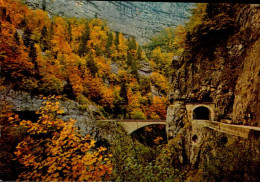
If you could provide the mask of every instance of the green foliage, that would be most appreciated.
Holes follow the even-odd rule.
[[[127,85],[125,81],[122,81],[121,84],[120,97],[123,98],[123,103],[126,105],[128,103],[127,90]]]
[[[68,34],[68,42],[71,42],[72,40],[72,29],[70,21],[67,22],[68,28],[67,26]]]
[[[186,26],[188,31],[191,32],[195,31],[198,26],[201,25],[206,15],[206,9],[208,4],[204,3],[200,3],[196,4],[194,8],[190,11],[192,11],[192,14],[189,21],[187,22]]]
[[[207,156],[207,158],[204,162],[203,166],[203,170],[204,174],[203,175],[205,179],[210,181],[213,180],[220,181],[224,180],[229,181],[259,181],[259,174],[258,176],[259,168],[259,161],[260,159],[258,154],[257,156],[257,151],[255,151],[251,145],[247,142],[239,141],[233,141],[226,143],[228,144],[218,143],[222,141],[221,140],[217,143],[213,144],[209,142],[204,151],[201,155]]]
[[[98,124],[102,131],[106,133],[111,133],[111,139],[109,151],[112,153],[113,172],[111,180],[114,181],[173,181],[181,176],[179,172],[172,167],[168,158],[160,157],[164,158],[163,162],[156,162],[156,159],[161,151],[163,147],[159,147],[155,150],[146,146],[145,146],[134,140],[128,135],[125,132],[119,124],[112,122],[103,123]]]
[[[130,64],[131,70],[131,72],[130,72],[137,80],[138,82],[139,80],[139,76],[137,62],[135,59],[132,59]]]
[[[132,119],[146,119],[146,117],[144,113],[139,109],[134,109],[130,114]]]
[[[108,37],[107,41],[106,46],[107,55],[110,56],[112,50],[111,46],[112,48],[113,42],[113,36],[112,32],[108,32]]]
[[[91,58],[87,60],[86,65],[89,69],[93,77],[95,77],[97,72],[98,72],[98,68],[96,64],[93,59],[92,60]]]
[[[114,46],[115,45],[117,50],[118,50],[119,40],[119,32],[115,32],[116,34],[114,42]]]
[[[87,43],[90,39],[90,28],[88,22],[86,22],[85,25],[85,29],[80,39],[80,42],[78,54],[81,56],[87,55],[86,54],[88,51],[87,47]]]
[[[63,90],[64,84],[63,86],[63,81],[59,79],[52,75],[44,75],[47,77],[43,77],[40,83],[39,82],[40,86],[38,88],[42,93],[49,94],[60,94]]]
[[[50,32],[48,32],[47,28],[45,25],[41,31],[40,42],[39,40],[40,44],[40,45],[43,51],[50,50],[51,45],[50,44]]]
[[[26,47],[29,47],[33,42],[31,38],[32,32],[27,28],[26,28],[23,34],[23,38],[22,36],[24,44]]]
[[[43,0],[42,3],[42,10],[44,10],[45,12],[46,8],[46,0]]]
[[[136,37],[130,37],[132,38],[128,39],[128,49],[131,50],[136,50],[137,48],[137,44],[135,38]]]
[[[140,46],[138,46],[137,53],[137,59],[140,60],[142,59],[142,51]]]
[[[35,91],[38,87],[38,80],[34,79],[36,78],[30,77],[24,77],[22,80],[21,85],[20,85],[22,89],[27,90],[29,90],[31,92]]]
[[[90,104],[90,101],[82,94],[80,95],[76,98],[76,100],[77,102],[82,105],[86,105]]]
[[[144,95],[145,95],[151,92],[151,80],[149,78],[145,77],[141,77],[140,80],[140,85],[139,83],[140,87],[141,88],[139,88],[143,96]]]
[[[173,39],[175,35],[175,28],[173,27],[169,27],[164,29],[156,35],[152,37],[151,41],[146,45],[146,49],[147,47],[148,51],[150,51],[154,50],[156,47],[160,47],[162,50],[167,51],[172,51],[169,46],[173,40]]]

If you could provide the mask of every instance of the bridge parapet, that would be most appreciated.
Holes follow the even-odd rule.
[[[250,135],[254,134],[255,137],[259,138],[260,134],[260,127],[248,126],[242,125],[238,125],[222,123],[214,121],[202,120],[192,120],[192,124],[201,125],[208,128],[221,132],[236,136],[242,137],[243,138],[248,139],[251,137]]]

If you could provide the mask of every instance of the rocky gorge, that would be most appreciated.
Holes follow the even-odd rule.
[[[145,179],[149,181],[158,181],[160,175],[169,179],[184,179],[184,172],[186,181],[258,181],[260,145],[260,95],[259,91],[260,81],[260,63],[259,58],[260,38],[260,22],[259,5],[247,4],[207,4],[202,20],[192,30],[188,30],[185,42],[185,51],[179,56],[174,56],[171,63],[170,82],[170,89],[167,94],[170,105],[167,110],[166,129],[168,144],[163,147],[148,149],[138,144],[115,122],[97,122],[105,118],[102,111],[102,105],[95,104],[91,101],[87,100],[82,104],[84,97],[79,97],[74,100],[63,98],[59,101],[61,108],[65,112],[57,116],[67,121],[71,118],[76,120],[82,135],[90,134],[97,142],[112,148],[116,173],[119,180],[139,181]],[[150,29],[147,22],[148,11],[153,10],[152,16],[163,26],[164,12],[155,15],[155,9],[161,8],[166,11],[168,7],[163,3],[156,7],[150,2],[148,8],[144,6],[139,6],[133,2],[68,1],[38,1],[28,0],[27,2],[31,7],[45,9],[52,15],[80,16],[87,14],[91,17],[111,17],[110,27],[129,35],[135,35],[141,43],[147,41],[149,33],[156,33],[158,27],[153,23],[154,29]],[[41,107],[44,99],[37,94],[13,88],[10,81],[11,85],[0,86],[0,100],[9,103],[12,107],[12,111],[23,119],[32,121],[38,117],[35,112]],[[153,71],[148,63],[144,62],[138,70],[139,75],[146,76],[151,75]],[[110,63],[111,72],[117,75],[120,70],[119,64]],[[151,95],[160,97],[162,93],[150,84]],[[132,20],[126,25],[122,24],[125,15]],[[136,17],[145,17],[143,24],[134,19]],[[170,4],[172,9],[167,11],[173,12],[173,8],[179,4]],[[151,132],[145,126],[141,132]],[[107,79],[102,80],[108,85],[112,83]],[[138,16],[138,11],[145,14],[145,16]],[[156,159],[151,157],[157,151]],[[177,177],[170,176],[177,171]],[[142,27],[146,32],[140,34]],[[175,170],[163,171],[173,167]],[[155,175],[153,179],[148,178]]]
[[[188,49],[181,57],[173,58],[172,67],[175,71],[171,78],[171,90],[168,95],[172,105],[168,108],[167,115],[167,125],[169,137],[173,138],[180,137],[175,145],[181,145],[179,162],[183,162],[183,159],[197,168],[199,168],[209,161],[211,157],[216,157],[216,151],[223,148],[229,140],[239,140],[247,143],[249,139],[244,139],[227,134],[228,133],[217,132],[198,123],[194,115],[195,109],[189,114],[188,109],[189,105],[199,106],[200,105],[209,109],[209,114],[213,118],[203,118],[207,120],[250,126],[260,126],[260,102],[259,98],[260,94],[259,90],[260,82],[259,76],[260,66],[259,55],[260,41],[260,22],[259,5],[247,4],[237,4],[233,5],[229,4],[209,4],[206,13],[205,23],[198,26],[194,31],[189,33],[187,37]],[[259,132],[256,133],[255,150],[259,157]],[[220,146],[216,146],[216,143],[220,143],[224,141]]]

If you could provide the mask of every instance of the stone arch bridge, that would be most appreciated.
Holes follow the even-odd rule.
[[[130,134],[140,128],[151,125],[166,125],[166,121],[164,120],[142,120],[126,119],[121,120],[119,119],[115,119],[111,120],[97,120],[103,122],[115,121],[121,125],[125,130],[128,134]]]

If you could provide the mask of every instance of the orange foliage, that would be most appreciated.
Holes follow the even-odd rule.
[[[101,50],[99,51],[105,51],[105,47],[107,38],[106,32],[101,30],[101,27],[98,26],[94,26],[90,34],[90,41],[88,41],[88,47],[95,50],[98,48]]]
[[[101,91],[103,91],[102,96],[102,98],[100,102],[99,103],[104,106],[106,107],[113,108],[114,106],[113,107],[114,97],[114,92],[112,88],[106,88],[106,87]]]
[[[80,76],[80,70],[78,69],[74,66],[68,66],[69,75],[69,79],[70,83],[72,85],[73,93],[76,95],[74,96],[79,96],[83,91],[83,81]]]
[[[83,137],[80,135],[75,127],[75,121],[73,120],[66,122],[57,118],[57,114],[62,114],[64,111],[59,108],[59,104],[53,96],[45,102],[45,106],[41,108],[38,114],[41,114],[40,118],[35,124],[30,121],[21,121],[20,125],[28,128],[27,132],[28,136],[21,142],[17,145],[15,153],[19,162],[23,165],[26,170],[19,175],[19,180],[44,181],[92,181],[109,180],[109,176],[112,172],[112,166],[106,154],[105,153],[106,149],[102,147],[98,149],[94,149],[95,141],[91,139],[89,135]]]
[[[94,60],[97,64],[98,70],[98,75],[103,78],[107,78],[110,74],[111,73],[111,69],[109,64],[104,57],[98,56],[100,57],[95,57]]]
[[[153,72],[151,76],[152,83],[158,88],[159,88],[159,90],[165,93],[167,93],[167,92],[169,88],[168,82],[166,77],[163,75],[159,73],[155,72]]]
[[[27,28],[32,31],[34,36],[34,40],[39,40],[41,32],[44,26],[48,28],[49,28],[51,24],[50,20],[48,16],[48,13],[42,10],[35,10],[33,11],[28,11],[28,13],[25,20],[27,23]]]
[[[0,58],[4,60],[1,63],[1,68],[4,73],[11,77],[15,79],[21,78],[25,74],[34,74],[34,67],[32,63],[29,58],[28,52],[26,52],[26,48],[22,45],[18,45],[17,42],[21,41],[18,36],[16,28],[18,28],[18,24],[21,24],[22,18],[27,12],[24,6],[16,1],[11,1],[11,3],[2,1],[0,3],[0,10],[1,14],[0,23]],[[16,38],[15,36],[16,33]]]
[[[67,25],[66,21],[62,18],[60,17],[56,17],[54,20],[55,27],[54,25],[53,30],[54,34],[51,41],[53,45],[53,52],[55,53],[68,54],[72,53],[72,49],[71,49],[70,45],[67,40],[69,39],[68,36],[69,36],[67,30]]]
[[[162,98],[155,96],[153,99],[152,105],[150,106],[149,111],[149,117],[151,117],[153,119],[165,119],[166,117],[167,110],[166,109],[167,103],[167,99],[163,97]]]
[[[34,91],[45,94],[66,94],[71,98],[75,98],[81,95],[103,106],[110,111],[121,112],[127,110],[128,114],[134,113],[136,117],[145,117],[143,113],[149,114],[149,106],[151,102],[151,96],[141,89],[140,82],[138,75],[138,62],[140,58],[140,48],[137,52],[138,45],[134,39],[129,40],[125,39],[122,33],[116,34],[110,31],[106,25],[99,19],[88,20],[84,19],[56,17],[49,18],[46,11],[38,10],[32,10],[15,0],[0,0],[0,51],[1,67],[0,74],[3,75],[17,87],[29,91]],[[158,88],[160,92],[166,93],[168,89],[167,79],[160,70],[161,67],[167,69],[171,60],[172,54],[163,52],[158,48],[152,52],[150,63],[154,63],[153,67],[155,71],[151,76],[152,83]],[[119,69],[118,74],[112,73],[110,65],[112,61],[117,63]],[[157,117],[161,117],[164,115],[159,113]]]
[[[127,48],[128,50],[127,42],[126,38],[125,40],[122,34],[120,32],[119,34],[119,40],[118,49],[115,48],[115,46],[113,46],[113,51],[111,55],[111,58],[116,61],[122,66],[124,66],[127,58]],[[114,38],[115,40],[115,35],[113,36]]]

